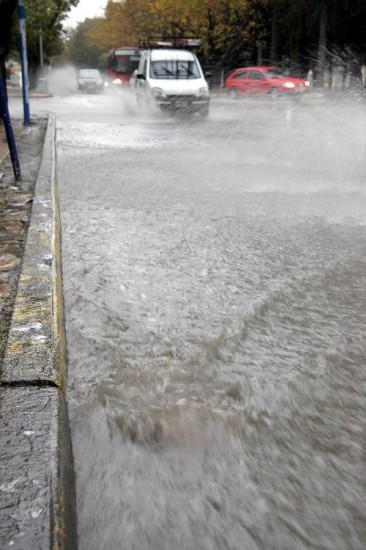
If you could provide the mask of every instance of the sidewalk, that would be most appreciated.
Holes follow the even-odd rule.
[[[9,97],[22,97],[22,89],[19,87],[15,86],[11,86],[8,84],[7,88],[7,92]],[[32,90],[30,90],[29,95],[30,98],[41,98],[53,96],[48,91]]]
[[[60,238],[60,228],[55,175],[55,119],[51,117],[33,121],[30,128],[24,129],[20,121],[12,121],[16,139],[22,174],[21,181],[15,181],[5,138],[4,127],[0,126],[0,548],[19,550],[44,549],[71,550],[77,548],[73,463],[66,402],[66,367],[62,301]]]

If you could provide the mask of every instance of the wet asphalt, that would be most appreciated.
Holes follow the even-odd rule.
[[[232,101],[214,98],[209,119],[169,118],[138,111],[130,97],[89,96],[67,93],[34,104],[38,116],[49,109],[57,112],[58,175],[63,237],[64,292],[69,362],[69,402],[76,471],[80,548],[219,549],[363,548],[365,538],[364,473],[365,432],[361,421],[366,405],[364,368],[365,282],[365,108],[362,97],[307,100],[303,102]]]

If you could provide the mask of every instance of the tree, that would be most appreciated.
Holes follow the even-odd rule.
[[[61,51],[63,46],[62,35],[63,30],[62,23],[71,7],[77,5],[79,0],[24,0],[27,17],[26,21],[27,33],[28,56],[30,64],[39,66],[41,61],[40,42],[40,38],[42,39],[43,49],[46,60],[49,60],[52,56]]]
[[[93,19],[87,19],[78,25],[77,27],[72,33],[69,40],[67,51],[67,56],[70,61],[78,67],[91,68],[104,68],[105,60],[102,58],[105,51],[104,47],[94,41],[91,40],[89,35],[98,28],[100,21],[97,17]]]
[[[173,36],[188,37],[193,36],[203,39],[204,45],[200,52],[205,58],[214,60],[220,59],[228,63],[232,62],[239,57],[243,48],[243,44],[250,43],[252,48],[258,38],[259,21],[262,27],[259,34],[263,34],[264,27],[262,17],[263,7],[259,0],[134,0],[114,1],[110,0],[107,5],[104,20],[100,20],[100,25],[94,28],[90,34],[91,39],[108,48],[118,45],[125,45],[136,46],[141,39],[146,39],[150,36]]]
[[[63,35],[63,21],[72,7],[77,5],[80,0],[24,0],[24,4],[26,12],[26,21],[27,43],[28,63],[31,83],[35,78],[39,67],[41,63],[41,54],[43,51],[44,61],[49,62],[53,56],[61,52],[64,46]],[[17,41],[18,31],[17,27],[18,23],[16,19],[13,25],[11,47],[12,51],[18,51],[18,45]]]
[[[7,54],[8,56],[11,35],[11,31],[12,23],[16,5],[16,0],[0,0],[0,68],[2,76],[5,85],[6,87],[6,76],[5,61]]]
[[[290,69],[300,71],[308,70],[311,64],[320,74],[336,50],[346,52],[359,49],[359,57],[366,56],[366,0],[109,0],[105,12],[105,17],[100,19],[88,30],[89,44],[94,43],[106,51],[115,46],[137,46],[140,39],[146,39],[150,36],[174,36],[186,37],[193,36],[203,39],[203,45],[198,52],[204,63],[229,68],[258,61],[258,53],[263,51],[263,60],[286,65]]]

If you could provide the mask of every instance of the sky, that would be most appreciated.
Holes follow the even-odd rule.
[[[101,16],[104,14],[104,9],[106,5],[108,0],[80,0],[77,6],[71,9],[68,16],[65,20],[65,26],[76,27],[78,23],[83,22],[87,18],[91,18]]]

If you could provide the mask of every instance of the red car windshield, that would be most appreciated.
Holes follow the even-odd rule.
[[[285,77],[286,75],[279,69],[269,69],[265,71],[266,76],[270,78],[274,78]]]

